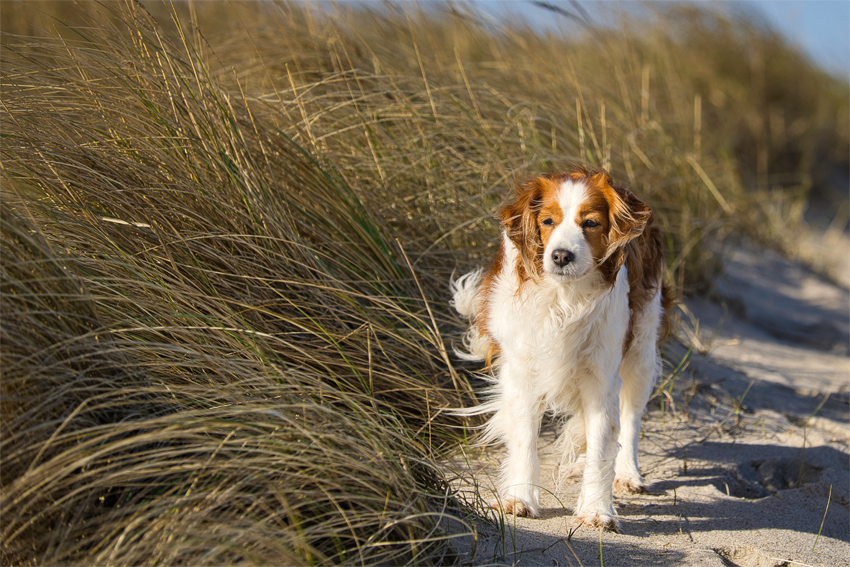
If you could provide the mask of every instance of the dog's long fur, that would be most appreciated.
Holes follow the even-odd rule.
[[[498,212],[502,227],[501,248],[489,271],[475,270],[452,282],[454,308],[471,322],[460,357],[485,361],[496,373],[488,402],[464,412],[471,414],[493,413],[484,431],[484,442],[502,441],[508,451],[501,470],[500,506],[509,514],[539,516],[540,470],[536,446],[542,415],[547,409],[571,417],[561,436],[562,465],[584,452],[583,486],[574,514],[585,524],[616,530],[618,526],[611,488],[636,493],[646,488],[637,466],[637,446],[641,416],[661,368],[657,342],[667,333],[666,313],[672,302],[672,293],[662,282],[663,259],[661,235],[650,208],[629,191],[616,186],[605,170],[577,167],[566,173],[540,176],[518,186],[514,198]]]

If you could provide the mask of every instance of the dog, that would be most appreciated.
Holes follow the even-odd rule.
[[[518,185],[512,199],[499,210],[501,237],[500,250],[489,270],[478,269],[451,281],[453,307],[471,322],[458,357],[485,362],[495,373],[486,403],[463,411],[467,415],[492,413],[481,440],[485,443],[500,441],[507,449],[502,466],[498,507],[517,516],[540,516],[540,469],[536,444],[544,411],[550,410],[559,415],[571,416],[559,438],[562,467],[566,462],[580,469],[576,456],[584,454],[582,489],[574,513],[581,524],[614,531],[619,529],[612,492],[639,493],[647,487],[638,469],[637,450],[641,417],[661,369],[658,344],[668,332],[667,314],[674,301],[672,290],[663,283],[663,242],[651,208],[627,189],[616,186],[607,171],[576,165],[565,173],[541,175]]]

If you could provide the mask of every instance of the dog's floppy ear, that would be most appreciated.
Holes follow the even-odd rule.
[[[543,188],[539,178],[533,180],[517,184],[514,199],[502,206],[497,215],[501,222],[502,229],[519,250],[524,268],[527,273],[533,275],[537,274],[539,270],[538,265],[541,261],[537,258],[542,248],[542,241],[537,219],[542,203]]]
[[[642,234],[651,215],[651,209],[647,204],[636,197],[632,192],[627,189],[611,185],[616,197],[614,205],[609,210],[611,229],[609,236],[609,246],[622,246],[631,240]]]
[[[609,219],[610,227],[608,237],[608,246],[602,262],[613,264],[608,266],[613,276],[624,263],[627,251],[626,245],[634,239],[642,234],[651,216],[651,208],[627,189],[613,185],[612,178],[606,173],[602,173],[607,177],[604,181],[607,188],[606,194],[609,206]]]

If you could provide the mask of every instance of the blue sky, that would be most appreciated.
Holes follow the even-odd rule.
[[[821,66],[837,75],[850,79],[850,0],[751,0],[746,4],[750,4],[764,13],[774,27],[789,39],[799,45]]]
[[[838,76],[850,79],[850,0],[740,0],[729,2],[718,0],[690,0],[698,3],[711,4],[730,9],[743,8],[761,12],[770,24],[792,42],[798,45],[820,66]],[[534,6],[531,0],[472,0],[478,5],[495,14],[520,13],[533,25],[549,26],[563,20],[550,12]],[[580,0],[579,4],[597,21],[604,22],[606,13],[619,8],[639,10],[640,3],[615,0]],[[569,1],[561,0],[545,0],[546,2],[573,11]]]

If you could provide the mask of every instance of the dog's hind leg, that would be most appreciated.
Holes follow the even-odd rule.
[[[641,427],[641,419],[654,385],[661,371],[661,365],[657,347],[657,335],[660,318],[660,293],[636,318],[634,339],[621,365],[620,372],[623,384],[620,394],[620,421],[621,429],[619,437],[620,450],[616,458],[614,490],[619,493],[637,493],[646,491],[646,484],[638,469],[638,443]]]
[[[580,408],[573,410],[573,414],[565,423],[557,441],[556,448],[560,458],[556,468],[556,487],[560,489],[563,479],[576,478],[582,478],[585,464],[585,454],[587,446],[584,416]]]

